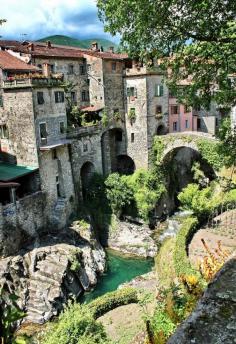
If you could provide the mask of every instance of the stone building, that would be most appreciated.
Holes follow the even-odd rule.
[[[0,51],[1,83],[1,93],[2,105],[0,113],[0,126],[1,130],[0,147],[0,169],[1,199],[2,206],[0,213],[2,227],[6,229],[8,224],[22,226],[22,230],[29,232],[31,236],[38,235],[38,231],[48,225],[57,229],[64,227],[75,207],[75,197],[70,158],[68,146],[71,142],[66,139],[66,129],[67,123],[64,92],[61,78],[49,78],[40,74],[38,69],[27,64],[5,51]],[[23,208],[24,200],[32,196],[32,204],[26,202],[28,209]],[[32,214],[41,210],[40,218],[36,220]],[[25,217],[25,211],[32,221],[27,221]],[[13,221],[9,221],[8,213],[10,212]],[[34,208],[37,203],[37,209]]]

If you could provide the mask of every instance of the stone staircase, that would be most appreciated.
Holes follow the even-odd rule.
[[[40,323],[44,323],[46,319],[48,319],[57,314],[57,309],[52,305],[55,304],[57,298],[63,297],[61,287],[63,283],[63,279],[65,275],[68,265],[68,257],[64,254],[58,255],[52,253],[47,255],[45,259],[38,261],[33,272],[31,272],[28,289],[29,291],[27,302],[26,304],[27,314],[25,321],[29,322]]]

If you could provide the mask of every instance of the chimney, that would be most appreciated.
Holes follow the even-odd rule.
[[[110,47],[109,48],[109,52],[113,54],[114,52],[114,47],[112,46]]]
[[[28,50],[30,51],[34,51],[34,45],[35,44],[31,43],[28,45]]]
[[[93,42],[92,45],[92,50],[94,51],[98,51],[98,43],[97,42]]]
[[[52,46],[50,41],[47,41],[46,43],[46,47],[50,49]]]

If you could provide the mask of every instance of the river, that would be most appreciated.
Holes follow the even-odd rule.
[[[103,295],[108,292],[116,290],[119,285],[130,281],[137,276],[147,273],[151,271],[154,264],[153,259],[146,259],[130,257],[119,254],[111,250],[107,250],[107,269],[106,273],[101,276],[96,286],[93,291],[84,294],[81,299],[81,303],[86,303],[98,297]]]

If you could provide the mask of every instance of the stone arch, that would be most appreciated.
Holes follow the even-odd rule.
[[[127,155],[118,155],[117,158],[117,172],[121,174],[129,175],[134,173],[135,169],[135,164],[132,158]]]
[[[89,184],[93,175],[94,175],[95,171],[95,167],[93,163],[89,161],[86,161],[82,166],[80,172],[81,183],[81,187],[83,198],[86,198],[86,196]]]
[[[175,140],[177,141],[169,142],[163,152],[161,159],[164,162],[170,155],[174,154],[174,152],[182,148],[189,148],[195,151],[200,154],[199,149],[197,145],[194,141],[189,141],[184,142],[183,140]]]

